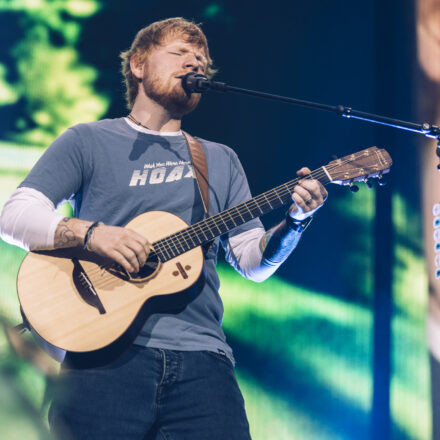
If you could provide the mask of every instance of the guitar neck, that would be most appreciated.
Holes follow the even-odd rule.
[[[330,176],[324,166],[320,167],[305,177],[297,178],[261,194],[247,201],[194,224],[180,231],[153,243],[154,251],[161,261],[165,262],[194,248],[208,243],[217,237],[255,218],[270,212],[292,201],[292,194],[300,179],[316,179],[325,185],[331,181]]]

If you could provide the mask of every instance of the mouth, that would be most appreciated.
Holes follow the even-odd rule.
[[[177,76],[174,77],[180,79],[181,79],[189,74],[197,74],[196,72],[190,71],[188,72],[186,72],[181,74]]]

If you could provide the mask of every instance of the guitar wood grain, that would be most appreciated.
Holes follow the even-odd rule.
[[[57,251],[47,251],[43,253],[31,252],[24,259],[19,270],[17,282],[18,297],[22,308],[30,324],[40,336],[54,346],[68,351],[85,352],[96,350],[108,345],[124,333],[136,317],[140,309],[148,299],[154,296],[175,293],[186,289],[196,282],[203,269],[203,253],[201,247],[197,247],[160,265],[155,275],[145,281],[134,283],[119,278],[104,269],[96,262],[81,258],[81,252],[76,249]],[[186,228],[187,224],[175,215],[160,211],[152,211],[139,215],[125,226],[145,236],[151,243]],[[84,269],[105,309],[105,314],[100,314],[98,309],[86,303],[78,292],[72,277],[73,263],[68,256],[77,256],[79,252],[78,259]],[[187,278],[182,277],[181,268],[185,270]]]

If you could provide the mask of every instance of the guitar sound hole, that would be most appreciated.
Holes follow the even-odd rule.
[[[115,264],[106,268],[106,270],[115,276],[129,282],[142,282],[154,276],[158,270],[161,263],[158,257],[155,253],[151,253],[148,258],[145,264],[138,273],[132,273],[128,274],[123,267],[118,264]]]
[[[130,274],[131,278],[136,280],[149,278],[156,271],[158,266],[160,262],[156,254],[151,254],[148,258],[145,264],[140,270],[139,272],[134,274]]]

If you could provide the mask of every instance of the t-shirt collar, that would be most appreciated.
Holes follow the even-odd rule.
[[[144,127],[138,125],[128,119],[128,118],[124,117],[124,119],[129,126],[134,129],[140,132],[142,132],[147,134],[163,136],[178,136],[182,135],[182,131],[180,130],[171,132],[157,131],[148,129]]]

